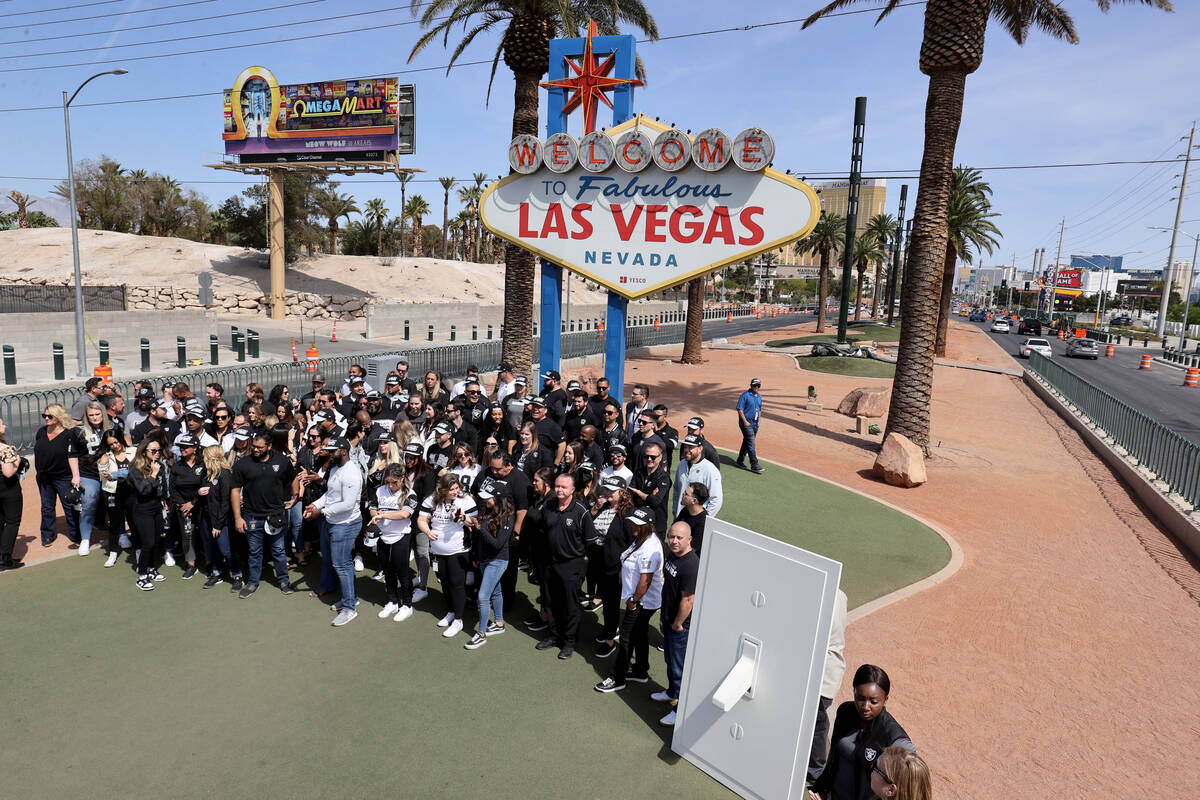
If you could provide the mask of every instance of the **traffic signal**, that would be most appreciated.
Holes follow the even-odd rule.
[[[1031,290],[1031,282],[1029,281],[1025,281],[1024,284],[1024,291],[1026,291],[1027,292]]]
[[[1006,291],[1008,288],[1008,284],[1006,279],[1002,279],[1002,281],[1000,287],[1002,291]]]

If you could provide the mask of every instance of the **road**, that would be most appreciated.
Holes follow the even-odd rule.
[[[1096,361],[1065,357],[1066,343],[1045,335],[1054,352],[1054,360],[1090,382],[1102,388],[1130,406],[1144,413],[1193,442],[1200,443],[1200,389],[1182,387],[1184,371],[1155,362],[1149,371],[1138,370],[1141,354],[1149,352],[1156,356],[1162,351],[1151,344],[1151,348],[1117,346],[1115,358],[1104,357],[1104,344],[1099,345],[1100,356]],[[1027,336],[993,333],[987,330],[991,323],[969,323],[979,327],[1015,358],[1018,345]]]

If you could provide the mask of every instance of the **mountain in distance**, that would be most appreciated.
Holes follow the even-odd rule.
[[[68,203],[60,198],[52,196],[44,197],[31,197],[31,202],[29,206],[29,211],[40,211],[55,219],[61,226],[66,227],[70,225],[70,218],[68,210]],[[0,188],[0,212],[8,213],[15,210],[15,206],[8,196],[10,188]]]

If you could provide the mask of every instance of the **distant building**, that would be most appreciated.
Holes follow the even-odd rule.
[[[856,225],[856,236],[863,233],[870,218],[881,213],[886,213],[887,199],[887,181],[883,179],[864,179],[861,184]],[[821,210],[828,213],[846,215],[849,196],[849,181],[830,181],[826,182],[808,182],[818,193]],[[796,255],[794,245],[787,245],[779,250],[776,263],[781,267],[792,266],[814,268],[819,267],[819,257],[813,253]],[[807,279],[816,278],[816,273],[809,270],[796,270],[787,276]],[[841,260],[839,255],[833,259],[831,266],[840,265]],[[868,276],[868,282],[873,275],[873,268]],[[780,276],[786,272],[781,268]]]

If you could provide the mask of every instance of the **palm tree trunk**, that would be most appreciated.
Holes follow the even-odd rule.
[[[702,351],[702,336],[704,285],[706,277],[698,277],[690,281],[687,285],[687,303],[685,337],[681,363],[688,364],[699,364],[703,362]]]
[[[947,216],[955,147],[961,119],[967,72],[944,69],[934,71],[930,75],[925,118],[925,141],[918,192],[915,206],[909,263],[904,278],[902,298],[902,325],[886,433],[896,432],[903,435],[928,452],[930,437],[930,415],[937,319],[947,238]]]
[[[400,221],[400,230],[399,234],[400,240],[400,254],[402,258],[406,255],[405,236],[406,193],[406,183],[401,181],[401,187],[402,197],[399,217]]]
[[[882,261],[877,261],[875,266],[873,292],[871,316],[874,318],[878,316],[878,312],[880,288],[881,269]]]
[[[858,269],[857,286],[855,303],[854,322],[860,321],[862,304],[865,264],[859,264]]]
[[[829,258],[827,253],[822,252],[820,256],[817,313],[817,321],[815,332],[820,333],[824,331],[825,321],[825,306],[828,287]]]
[[[957,254],[955,247],[948,243],[946,249],[942,278],[935,350],[935,356],[944,357],[946,353],[947,338]]]
[[[512,364],[518,374],[530,374],[532,363],[532,331],[535,264],[534,254],[513,244],[507,244],[505,250],[504,322],[505,332],[502,348],[502,360]],[[541,74],[531,71],[515,72],[514,105],[512,131],[513,137],[523,134],[536,135],[538,122],[538,84]],[[542,331],[542,335],[557,335],[557,332]]]
[[[447,188],[444,193],[444,205],[443,218],[441,255],[442,259],[447,259],[447,243],[448,221],[448,195],[449,191]]]
[[[337,240],[338,226],[336,220],[331,219],[329,224],[330,246],[330,255],[337,255]]]

